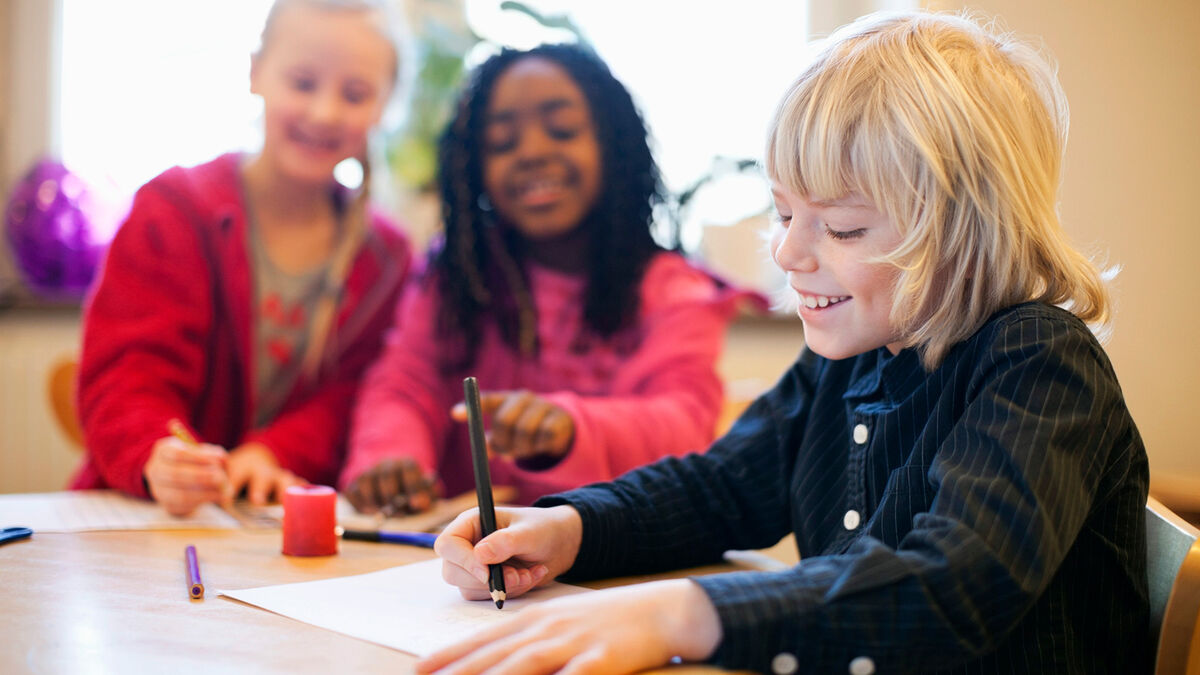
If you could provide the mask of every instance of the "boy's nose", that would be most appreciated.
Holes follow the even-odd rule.
[[[818,262],[814,254],[809,232],[801,224],[793,223],[772,240],[772,251],[775,262],[783,271],[812,272],[818,268]]]

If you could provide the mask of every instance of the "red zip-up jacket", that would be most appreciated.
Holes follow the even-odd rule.
[[[138,190],[131,212],[114,239],[86,301],[77,400],[88,454],[70,486],[75,489],[109,487],[148,497],[142,475],[155,441],[167,435],[167,422],[174,417],[184,421],[199,440],[230,448],[256,440],[271,449],[282,467],[314,483],[333,484],[343,460],[348,419],[362,372],[378,353],[413,257],[408,239],[383,217],[372,213],[366,238],[349,270],[327,348],[328,366],[315,378],[300,377],[276,418],[264,427],[254,428],[253,277],[248,246],[246,209],[240,185],[238,154],[227,154],[194,168],[171,168]]]

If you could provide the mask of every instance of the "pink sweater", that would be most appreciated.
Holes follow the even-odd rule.
[[[366,375],[354,414],[349,454],[338,485],[343,488],[366,469],[389,457],[413,457],[425,470],[436,471],[448,497],[475,489],[466,426],[450,419],[449,409],[462,399],[462,378],[474,374],[482,391],[528,389],[567,409],[575,421],[575,441],[563,460],[543,471],[525,470],[506,458],[495,457],[490,465],[493,484],[517,487],[517,503],[528,503],[542,495],[608,479],[664,456],[703,450],[712,439],[723,398],[722,384],[715,369],[727,326],[744,298],[765,307],[761,296],[717,287],[718,283],[675,253],[661,253],[651,261],[641,285],[641,304],[638,324],[608,340],[593,339],[580,347],[584,279],[535,266],[530,268],[530,281],[537,310],[540,353],[537,359],[525,359],[503,342],[496,325],[485,326],[474,372],[445,376],[438,372],[439,342],[434,332],[438,291],[426,284],[411,284],[397,310],[396,326],[388,337],[383,354]]]

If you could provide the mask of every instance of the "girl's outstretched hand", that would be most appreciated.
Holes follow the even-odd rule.
[[[544,398],[526,390],[516,391],[488,392],[481,393],[481,406],[483,414],[491,417],[488,445],[491,452],[516,459],[550,458],[556,459],[566,454],[570,449],[574,440],[574,421],[566,410]],[[451,411],[453,419],[464,423],[467,419],[465,403],[458,403]]]
[[[419,673],[439,672],[457,675],[475,674],[490,669],[508,674],[561,672],[580,673],[629,673],[667,664],[676,655],[687,661],[700,661],[712,654],[720,640],[721,630],[717,613],[703,590],[690,580],[682,579],[635,585],[558,598],[523,609],[512,618],[477,633],[459,643],[443,649],[417,662]]]
[[[470,600],[490,599],[487,585],[489,574],[488,565],[502,563],[507,597],[511,598],[521,595],[544,581],[552,579],[565,572],[573,564],[582,540],[582,522],[575,508],[566,505],[549,508],[496,508],[497,530],[483,539],[478,508],[464,512],[448,525],[436,541],[434,550],[443,559],[443,577],[450,584],[458,587],[463,596]]]

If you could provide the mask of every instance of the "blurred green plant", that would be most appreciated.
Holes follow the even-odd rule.
[[[387,139],[385,152],[388,164],[397,179],[412,189],[419,191],[432,189],[436,176],[437,160],[437,140],[449,118],[450,112],[464,75],[464,57],[481,40],[468,29],[455,29],[433,16],[425,18],[414,32],[412,52],[419,65],[411,90],[405,123]]]

